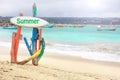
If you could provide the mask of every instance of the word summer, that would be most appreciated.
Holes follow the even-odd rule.
[[[23,19],[17,18],[17,24],[38,24],[39,23],[39,19]]]

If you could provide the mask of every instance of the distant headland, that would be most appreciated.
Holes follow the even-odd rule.
[[[49,23],[54,24],[88,24],[99,25],[103,24],[101,25],[112,25],[110,24],[115,25],[120,25],[120,18],[116,18],[116,17],[111,18],[107,17],[109,18],[104,18],[90,17],[40,17],[43,19],[47,20]],[[10,18],[13,18],[11,17],[4,17],[0,16],[0,26],[5,26],[3,27],[7,26],[12,25],[10,22]]]

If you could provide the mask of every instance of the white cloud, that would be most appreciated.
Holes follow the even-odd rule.
[[[38,16],[50,16],[48,17],[58,16],[62,17],[62,16],[66,17],[67,16],[72,17],[70,16],[75,17],[88,17],[86,16],[93,17],[113,17],[111,16],[116,17],[120,17],[120,9],[119,11],[120,4],[119,6],[120,1],[118,0],[1,0],[0,3],[0,16],[14,16],[18,15],[19,12],[23,12],[24,14],[25,15],[32,16],[32,5],[35,1],[36,2],[38,10]],[[96,1],[96,4],[91,4],[94,3],[95,3]]]

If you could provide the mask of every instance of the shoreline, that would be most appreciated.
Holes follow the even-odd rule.
[[[49,54],[43,55],[43,56],[51,58],[53,58],[61,60],[66,60],[75,61],[79,62],[79,61],[92,63],[105,65],[109,66],[113,66],[120,67],[120,62],[104,61],[103,61],[91,59],[84,58],[75,56],[68,55],[64,55],[60,54],[51,53]]]
[[[120,67],[120,62],[104,61],[97,60],[91,59],[83,58],[79,56],[78,58],[77,56],[65,55],[57,53],[53,53],[49,52],[51,53],[46,52],[48,53],[45,52],[42,57],[43,58],[52,58],[60,60],[66,60],[78,62],[86,62],[84,63],[89,62],[90,63],[103,65],[116,67]],[[28,52],[24,50],[22,53],[18,53],[18,61],[25,59],[26,59],[31,56],[30,55]],[[4,57],[2,58],[6,58],[1,60],[2,61],[6,61],[10,62],[10,54],[10,50],[6,51],[9,52],[9,53],[6,54],[6,53],[1,56],[1,58]],[[22,52],[22,51],[23,49],[18,50],[21,52]],[[26,53],[27,53],[29,54],[25,54],[23,55],[23,53]],[[1,50],[3,51],[6,49]]]
[[[102,63],[111,64],[111,63],[116,65],[116,63],[119,67],[120,66],[119,62],[120,64],[119,60],[118,62],[116,61],[100,60],[99,59],[85,58],[80,56],[72,55],[67,54],[63,52],[64,53],[60,52],[62,53],[55,52],[51,51],[53,52],[50,51],[49,53],[49,49],[47,52],[46,50],[44,54],[46,54],[45,57],[51,57],[61,59],[64,57],[66,57],[63,59],[69,59],[70,60],[71,59],[76,61],[80,61],[78,60],[82,61],[81,60],[85,62],[87,61],[97,63],[95,62]],[[18,51],[18,56],[24,56],[24,57],[28,56],[29,58],[30,55],[27,49],[28,48],[24,46],[26,45],[24,44],[22,44],[20,43]],[[10,52],[11,48],[9,47],[4,46],[0,46],[1,52],[4,52],[5,55],[9,55],[10,58]],[[1,53],[0,53],[1,56],[3,54]],[[9,45],[11,44],[6,44]],[[24,47],[22,47],[23,45]],[[7,48],[7,52],[6,50]]]

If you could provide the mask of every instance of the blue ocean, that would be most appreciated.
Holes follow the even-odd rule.
[[[71,27],[65,26],[62,28],[42,28],[43,32],[43,36],[45,40],[46,44],[46,47],[45,52],[48,53],[54,53],[58,54],[74,56],[90,59],[104,61],[120,62],[120,26],[116,26],[116,30],[114,31],[102,30],[104,31],[98,31],[97,28],[98,25],[84,25],[84,27]],[[16,31],[15,29],[5,29],[1,27],[0,30],[0,46],[4,46],[9,45],[8,47],[10,47],[12,34],[13,32],[17,32]],[[31,39],[30,41],[32,34],[32,28],[22,28],[22,37],[27,37],[30,43]],[[25,48],[24,42],[22,39],[21,44],[23,44]]]

